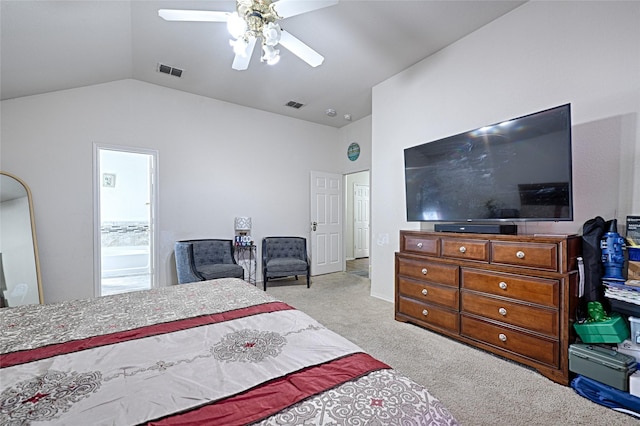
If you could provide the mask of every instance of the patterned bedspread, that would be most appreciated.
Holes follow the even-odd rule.
[[[352,343],[327,329],[312,318],[239,279],[223,279],[57,304],[0,309],[0,425],[42,424],[93,425],[227,425],[258,424],[262,425],[351,424],[453,425],[458,424],[445,407],[424,388],[368,355]]]

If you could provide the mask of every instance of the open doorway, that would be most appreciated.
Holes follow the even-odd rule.
[[[365,277],[369,277],[370,264],[369,260],[370,240],[370,203],[369,199],[370,179],[370,173],[369,170],[345,175],[345,256],[346,272]]]
[[[100,146],[95,145],[95,181],[96,195],[95,204],[96,218],[95,233],[96,295],[101,296],[139,290],[149,289],[155,286],[155,201],[157,151],[128,148]]]

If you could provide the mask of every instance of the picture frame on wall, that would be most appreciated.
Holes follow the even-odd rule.
[[[103,175],[102,182],[102,186],[105,187],[111,187],[111,188],[115,187],[116,183],[116,175],[114,174],[108,173],[104,173]]]

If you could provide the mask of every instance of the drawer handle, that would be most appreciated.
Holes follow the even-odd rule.
[[[500,333],[498,337],[499,337],[499,338],[502,342],[506,342],[507,340],[507,336],[504,334]]]
[[[426,316],[427,316],[429,312],[428,311],[427,309],[424,309],[422,312],[423,315]]]
[[[506,316],[507,312],[508,311],[504,308],[502,306],[499,310],[499,312],[502,316]]]
[[[508,287],[506,282],[500,282],[499,285],[500,289],[504,290],[508,289],[506,288]]]
[[[461,253],[465,253],[467,249],[465,248],[467,247],[461,246],[459,249],[459,250]]]
[[[525,255],[526,254],[522,251],[518,251],[516,254],[516,257],[519,259],[524,259]]]
[[[421,242],[417,243],[417,247],[420,248],[424,247],[423,246],[423,244],[424,243]]]
[[[428,272],[429,271],[425,268],[424,267],[421,271],[423,275],[426,275]]]
[[[423,289],[422,292],[422,294],[426,296],[427,294],[428,296],[428,291],[427,289]]]

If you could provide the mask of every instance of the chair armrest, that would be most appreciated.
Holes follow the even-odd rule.
[[[182,243],[178,242],[175,246],[176,266],[179,284],[192,282],[203,281],[204,277],[196,270],[194,261],[193,250],[193,245],[189,243]]]

